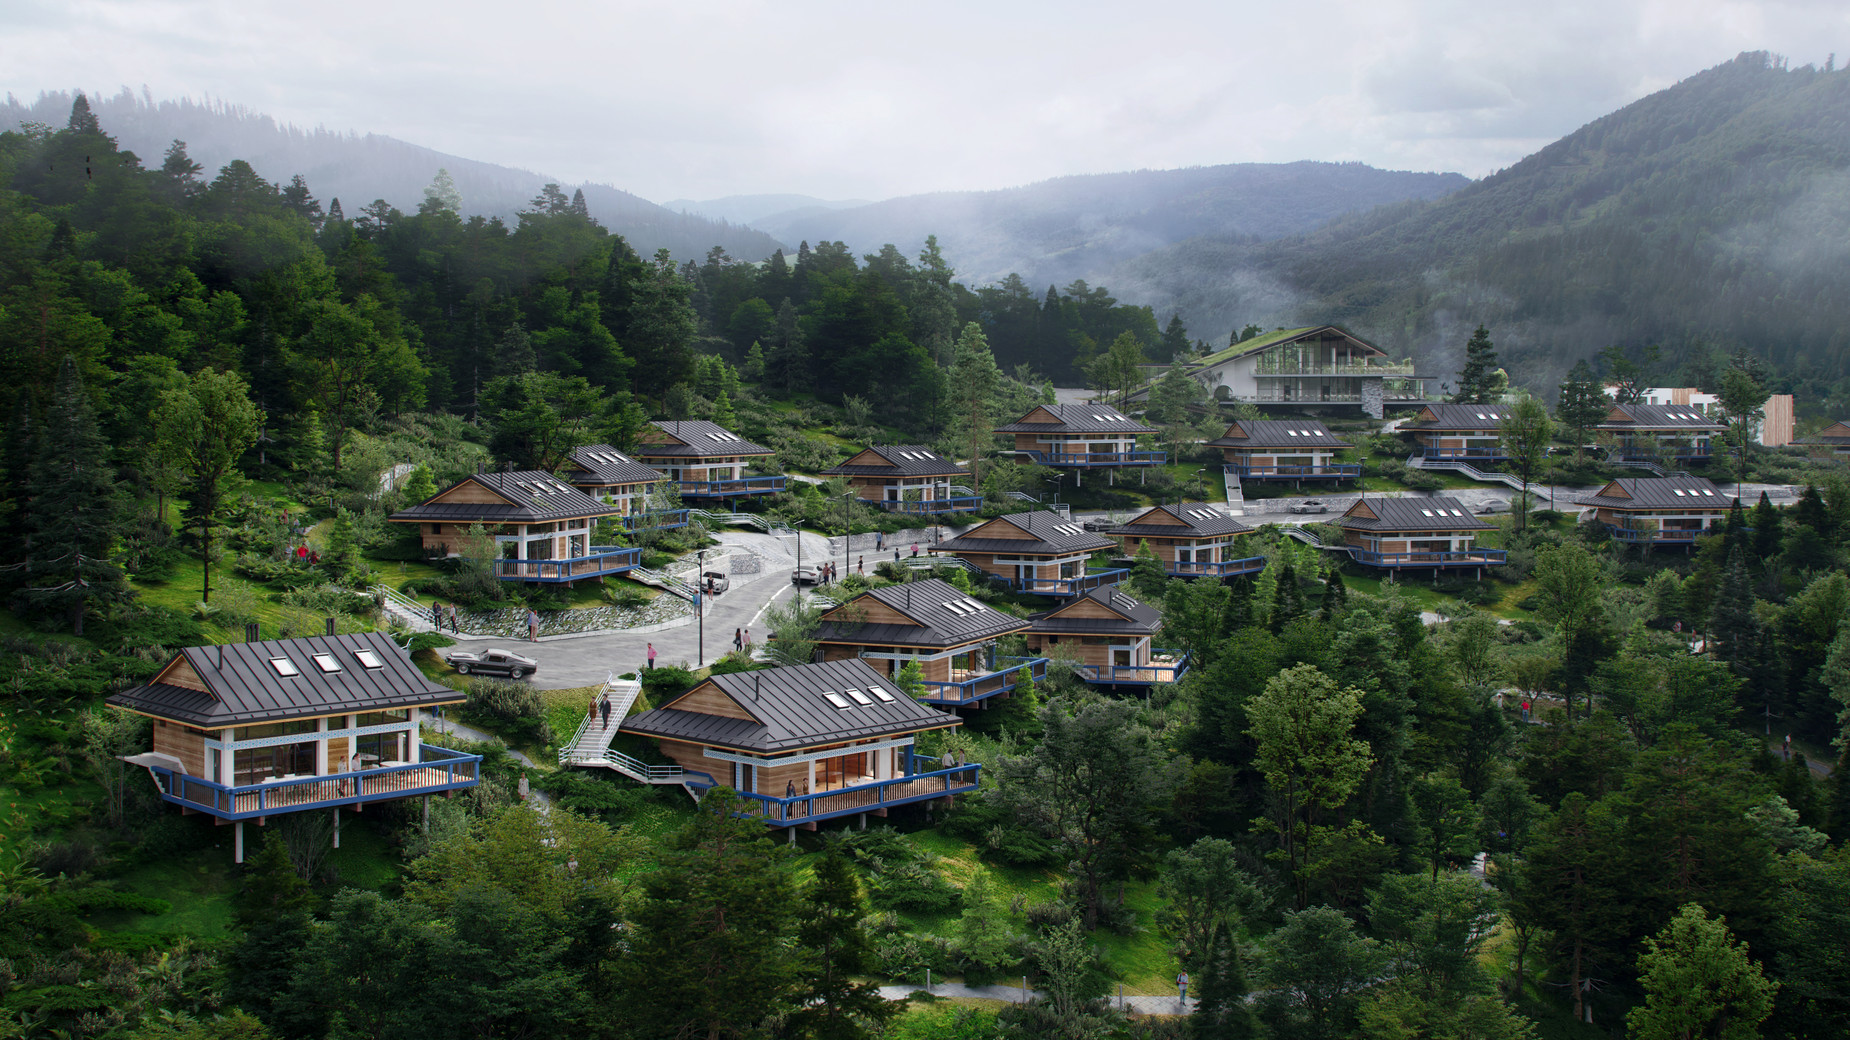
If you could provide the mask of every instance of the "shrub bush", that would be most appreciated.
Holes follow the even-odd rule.
[[[547,744],[553,740],[550,728],[545,719],[545,708],[540,692],[526,683],[495,679],[478,678],[469,681],[463,713],[479,724],[494,727],[508,742]]]

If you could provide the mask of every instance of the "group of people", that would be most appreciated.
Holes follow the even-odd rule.
[[[298,545],[294,551],[294,555],[298,563],[311,566],[319,565],[319,553],[304,543]]]
[[[433,601],[431,608],[431,621],[434,631],[440,632],[444,629],[446,621],[449,629],[453,634],[459,632],[456,604],[452,602],[446,606],[439,601]]]
[[[608,694],[604,694],[592,700],[587,709],[588,718],[594,721],[600,721],[601,727],[608,728],[612,711],[612,706]]]
[[[742,652],[749,653],[753,641],[748,627],[743,629],[735,629],[735,634],[733,642],[735,653]]]

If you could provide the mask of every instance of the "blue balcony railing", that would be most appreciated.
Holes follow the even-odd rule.
[[[1683,462],[1706,463],[1713,455],[1708,444],[1662,444],[1649,440],[1622,440],[1617,447],[1617,452],[1625,461],[1652,461],[1661,457]]]
[[[1256,574],[1263,570],[1267,562],[1267,557],[1253,557],[1230,560],[1203,562],[1192,562],[1172,561],[1165,565],[1166,573],[1171,576],[1192,577],[1208,576],[1223,577]]]
[[[1722,533],[1723,529],[1720,523],[1706,528],[1691,529],[1665,528],[1655,529],[1636,528],[1617,525],[1606,525],[1610,536],[1616,540],[1632,544],[1656,544],[1692,545],[1697,538],[1709,535]]]
[[[780,475],[769,476],[754,476],[719,480],[699,481],[684,480],[677,482],[683,497],[708,498],[728,498],[749,495],[767,494],[784,491],[787,477]]]
[[[1175,649],[1153,648],[1151,661],[1141,665],[1078,665],[1076,670],[1081,679],[1090,684],[1099,685],[1148,685],[1177,682],[1188,673],[1189,665],[1189,653]]]
[[[1349,551],[1354,561],[1368,566],[1394,568],[1399,567],[1424,568],[1453,567],[1471,567],[1504,564],[1507,559],[1507,551],[1498,549],[1473,549],[1466,551],[1423,551],[1388,553],[1374,552],[1351,546]]]
[[[932,760],[915,758],[908,746],[905,764],[909,775],[804,793],[786,797],[740,792],[752,807],[744,815],[762,819],[767,825],[778,826],[812,822],[974,791],[978,788],[981,764],[971,763],[921,772],[912,771],[915,766]]]
[[[1128,568],[1113,568],[1071,577],[1045,577],[1011,578],[999,575],[988,575],[991,581],[1018,592],[1058,597],[1076,596],[1105,585],[1120,584],[1130,572]]]
[[[1290,465],[1248,465],[1230,462],[1223,467],[1224,471],[1244,479],[1326,479],[1337,480],[1358,478],[1361,474],[1361,466],[1356,464]]]
[[[898,500],[863,500],[886,511],[911,515],[928,515],[961,512],[973,512],[981,507],[983,500],[982,496],[950,496],[945,498],[912,501]]]
[[[507,559],[496,561],[496,576],[502,580],[551,583],[566,582],[625,572],[639,566],[642,549],[632,547],[594,547],[587,555],[561,560],[546,559],[542,560]]]
[[[163,800],[226,820],[239,820],[416,796],[475,786],[479,781],[479,768],[482,758],[427,744],[420,746],[420,763],[387,763],[376,768],[324,775],[279,778],[249,785],[228,786],[156,765],[148,767],[155,775]]]
[[[1414,453],[1424,458],[1445,459],[1455,459],[1469,461],[1507,461],[1509,457],[1500,445],[1456,448],[1448,447],[1434,447],[1421,444],[1416,446]]]
[[[961,680],[943,681],[924,680],[923,684],[929,692],[919,700],[924,703],[942,706],[952,706],[972,704],[1014,689],[1026,677],[1038,682],[1044,680],[1048,662],[1047,658],[1000,656],[996,660],[995,670]]]
[[[1023,453],[1036,464],[1053,467],[1094,467],[1152,465],[1163,465],[1167,463],[1167,453],[1162,451],[1086,452],[1052,452],[1028,450]]]
[[[689,510],[685,509],[659,510],[632,514],[621,517],[622,525],[625,531],[637,531],[649,529],[669,529],[683,527],[688,523]]]

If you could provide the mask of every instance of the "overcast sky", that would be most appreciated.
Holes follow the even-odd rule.
[[[0,0],[0,88],[28,101],[44,89],[150,89],[156,98],[213,96],[306,127],[382,133],[459,155],[627,189],[652,200],[778,192],[865,199],[928,191],[1009,187],[1058,175],[1252,161],[1358,160],[1389,169],[1450,170],[1481,177],[1605,113],[1746,50],[1773,50],[1801,66],[1850,49],[1850,2],[1835,0],[1745,3],[1714,0],[1290,0],[1153,3],[855,2],[398,2],[219,0]]]

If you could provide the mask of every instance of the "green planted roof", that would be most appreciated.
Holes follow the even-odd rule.
[[[1289,340],[1324,327],[1323,325],[1275,331],[1255,337],[1195,360],[1193,364],[1198,367],[1216,364],[1279,343]]]

